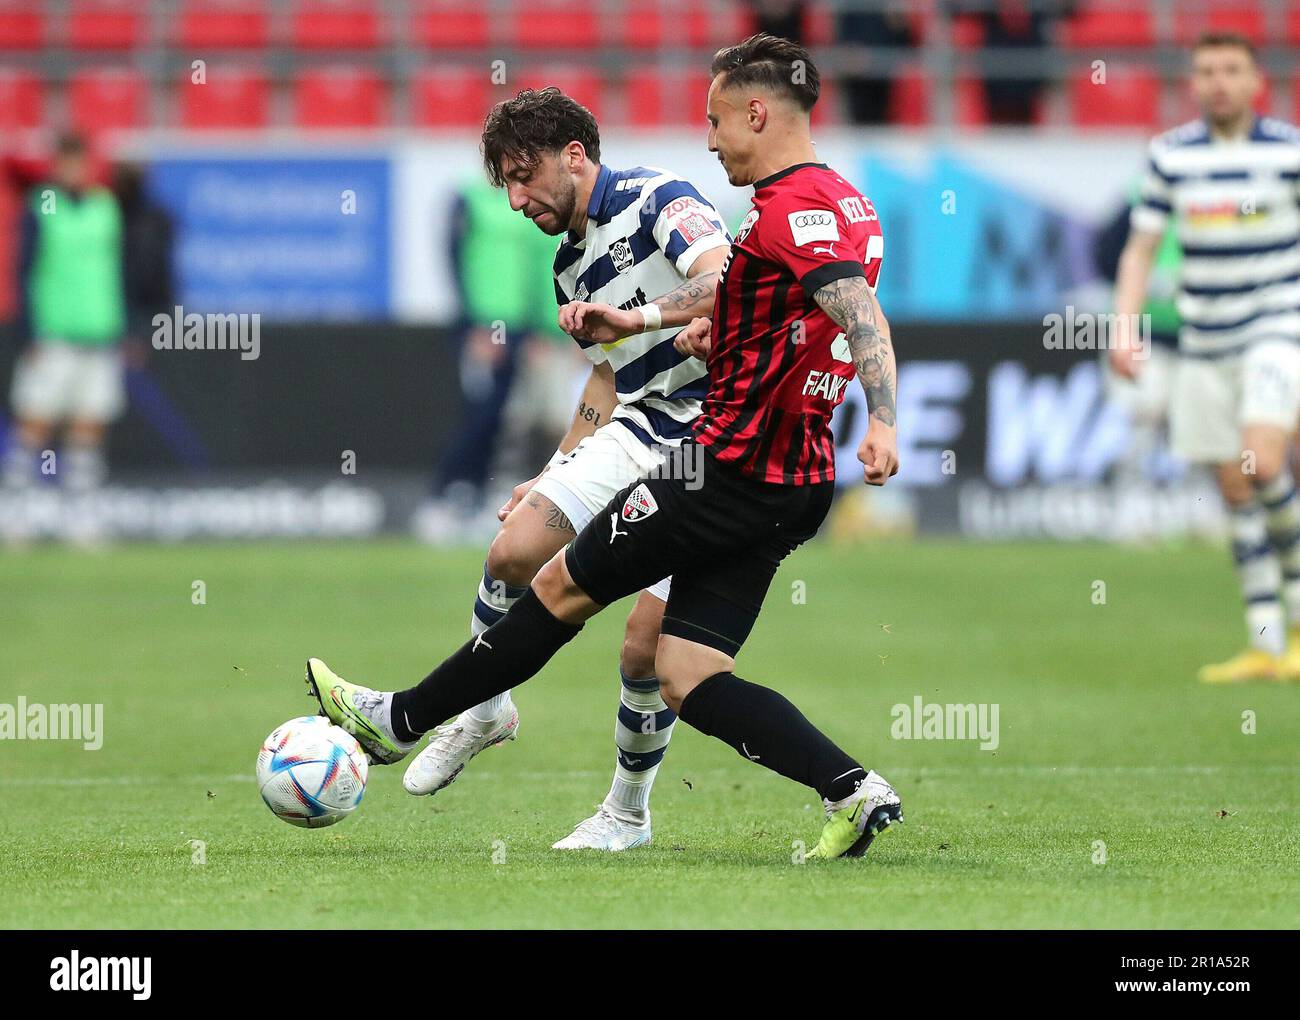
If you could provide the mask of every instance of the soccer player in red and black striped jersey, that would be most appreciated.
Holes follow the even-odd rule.
[[[377,761],[397,761],[429,730],[448,717],[529,679],[601,609],[671,573],[674,577],[655,658],[664,701],[688,724],[724,741],[750,760],[817,790],[828,817],[812,858],[862,855],[878,833],[902,818],[900,798],[886,781],[841,750],[778,692],[735,676],[735,658],[752,628],[775,570],[787,554],[815,534],[829,509],[835,485],[830,417],[855,375],[866,391],[871,421],[858,453],[868,484],[883,485],[897,470],[894,357],[888,328],[873,291],[884,251],[873,206],[839,175],[815,159],[808,116],[819,95],[819,75],[806,49],[786,40],[760,34],[716,54],[708,99],[709,141],[734,185],[755,187],[754,206],[740,228],[723,271],[712,318],[697,318],[674,340],[679,349],[707,359],[710,383],[693,439],[667,460],[671,469],[627,486],[545,567],[509,612],[409,690],[387,693],[348,683],[315,658],[308,663],[308,682],[329,718],[353,732]]]

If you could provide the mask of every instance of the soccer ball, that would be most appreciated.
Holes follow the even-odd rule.
[[[295,718],[282,724],[265,739],[258,755],[256,773],[262,798],[276,816],[289,823],[300,827],[317,828],[335,824],[354,810],[364,794],[368,770],[367,758],[354,737],[321,715]]]

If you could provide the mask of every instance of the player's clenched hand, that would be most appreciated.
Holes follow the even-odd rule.
[[[899,465],[896,429],[877,418],[873,417],[858,452],[858,458],[863,464],[866,484],[880,486],[897,472]]]
[[[698,358],[702,360],[706,359],[711,347],[711,320],[707,317],[696,317],[688,325],[677,334],[673,341],[675,349],[682,354]]]
[[[498,509],[497,514],[499,520],[504,522],[512,510],[522,501],[541,478],[540,474],[515,486],[509,499]]]
[[[1133,350],[1118,348],[1113,348],[1108,351],[1108,357],[1110,368],[1117,376],[1131,381],[1137,379],[1139,368],[1139,362]]]
[[[612,342],[642,331],[646,320],[638,309],[626,310],[603,304],[573,301],[559,308],[558,325],[567,333],[575,338],[603,343]]]

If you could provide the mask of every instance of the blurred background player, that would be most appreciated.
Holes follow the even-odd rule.
[[[1219,33],[1202,35],[1192,53],[1191,87],[1203,117],[1159,136],[1151,145],[1149,172],[1133,216],[1133,231],[1120,259],[1115,311],[1126,321],[1142,312],[1149,274],[1169,220],[1175,221],[1183,254],[1179,301],[1181,358],[1174,383],[1170,426],[1175,451],[1188,460],[1212,465],[1231,518],[1232,547],[1245,598],[1249,648],[1229,660],[1204,667],[1198,676],[1207,683],[1300,676],[1300,511],[1288,459],[1300,405],[1300,136],[1291,125],[1255,115],[1253,105],[1263,85],[1253,45],[1242,35]],[[1134,379],[1144,366],[1131,347],[1111,351],[1111,365],[1119,375]]]
[[[541,474],[518,485],[500,514],[503,525],[491,544],[471,618],[471,635],[479,637],[523,596],[537,571],[628,483],[658,469],[690,433],[707,382],[704,364],[672,346],[679,328],[712,306],[718,276],[730,242],[720,214],[693,185],[664,170],[642,167],[615,171],[601,164],[599,128],[591,113],[556,88],[526,90],[493,108],[482,133],[484,158],[491,181],[506,190],[510,218],[506,239],[531,222],[544,237],[563,236],[554,258],[554,297],[561,303],[560,324],[575,337],[593,366],[567,434]],[[616,769],[612,786],[600,808],[554,848],[622,851],[651,841],[649,796],[676,718],[663,702],[655,674],[655,648],[669,584],[662,580],[642,592],[628,621],[620,662],[621,696],[616,725]],[[507,690],[435,730],[428,745],[409,766],[403,783],[411,794],[432,794],[448,785],[480,750],[514,738],[520,718]],[[495,251],[503,238],[483,239]]]
[[[106,474],[104,447],[108,425],[124,410],[125,394],[120,346],[127,323],[123,287],[122,214],[112,191],[94,182],[87,143],[78,135],[68,134],[58,138],[51,179],[30,189],[22,212],[17,267],[18,335],[28,346],[15,367],[11,401],[18,428],[6,454],[5,479],[10,486],[28,485],[37,477],[40,458],[62,428],[63,447],[57,452],[53,474],[74,492],[97,488]],[[93,531],[93,521],[81,515],[81,527]]]
[[[436,472],[431,499],[413,521],[416,534],[428,541],[445,542],[461,537],[474,537],[508,402],[520,364],[531,344],[545,342],[534,334],[542,328],[541,317],[552,318],[553,297],[547,284],[553,246],[503,202],[499,191],[479,178],[464,181],[455,196],[448,240],[460,312],[459,337],[459,380],[463,400],[457,421]]]

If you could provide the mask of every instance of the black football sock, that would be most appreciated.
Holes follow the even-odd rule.
[[[851,794],[865,775],[863,768],[813,725],[790,701],[776,691],[743,680],[730,673],[717,673],[700,683],[682,700],[678,718],[704,733],[721,739],[751,761],[812,788],[829,801],[840,801]]]
[[[503,618],[463,646],[413,688],[392,695],[391,721],[395,736],[403,742],[412,741],[450,717],[521,684],[540,671],[559,649],[576,635],[582,627],[564,623],[551,614],[530,587]]]

